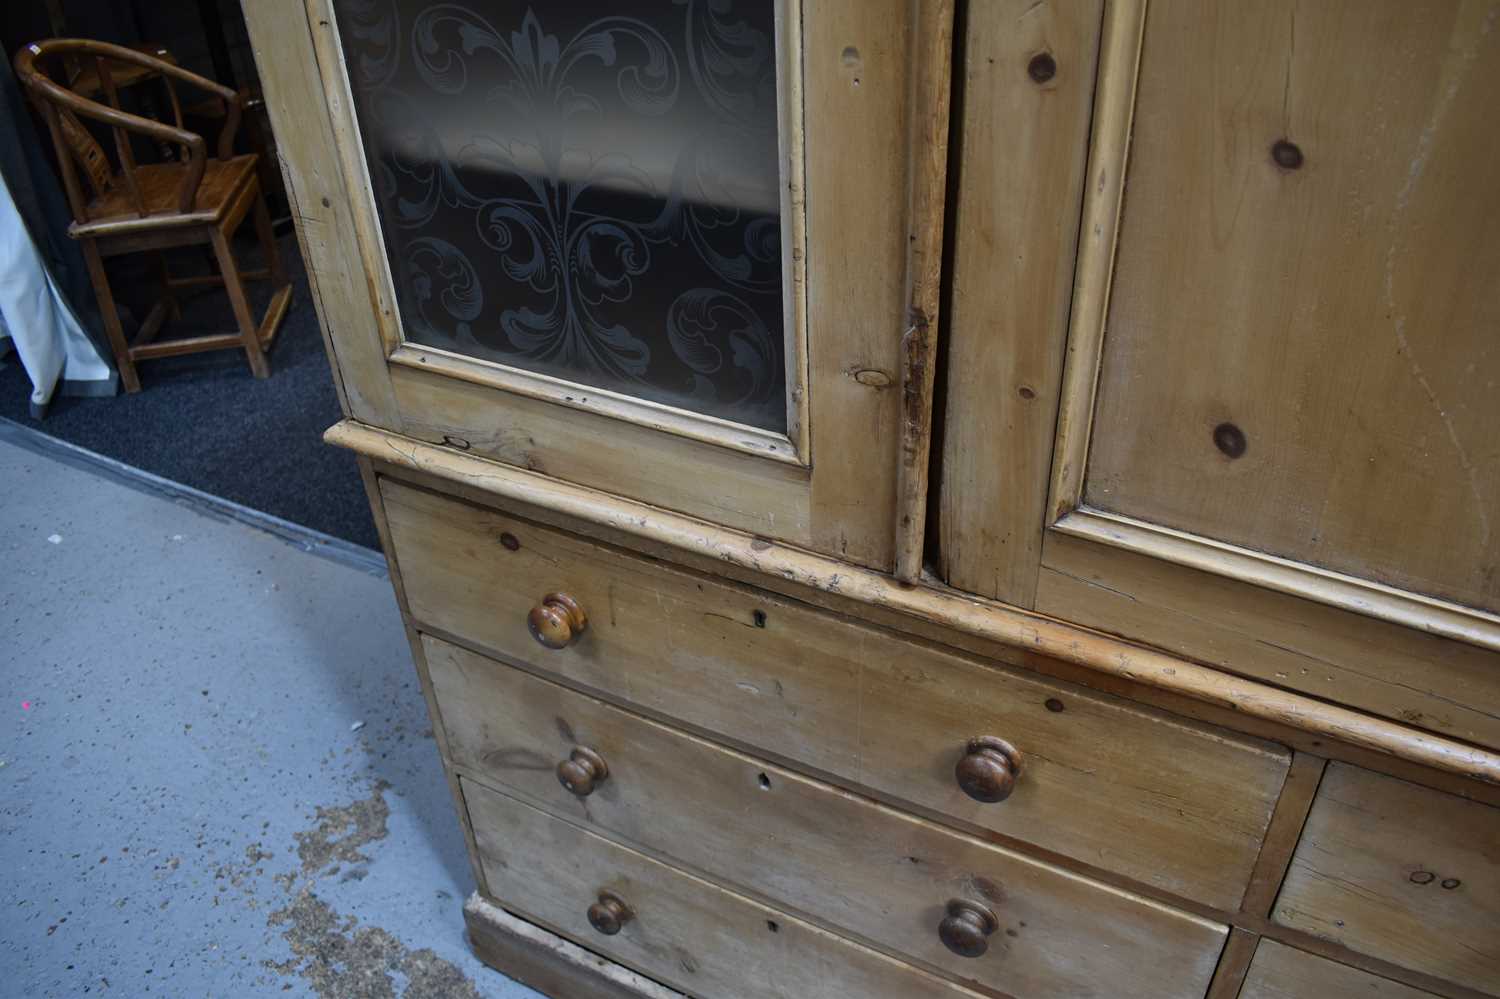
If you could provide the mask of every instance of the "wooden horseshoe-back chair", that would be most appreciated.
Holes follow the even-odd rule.
[[[76,39],[54,39],[27,45],[15,57],[16,74],[34,98],[52,137],[74,219],[69,231],[80,242],[124,386],[131,393],[141,388],[135,364],[144,359],[209,350],[243,347],[255,377],[269,376],[266,354],[290,303],[292,289],[278,255],[267,208],[257,179],[255,154],[233,156],[234,137],[243,112],[243,98],[232,90],[145,52],[108,43]],[[205,276],[172,278],[162,256],[163,293],[130,342],[126,340],[103,264],[106,256],[210,243],[220,272]],[[239,331],[157,341],[156,337],[169,313],[181,315],[174,291],[221,282],[230,300]],[[225,118],[212,159],[202,136],[185,129],[175,81],[206,91],[225,102]],[[122,111],[115,73],[137,79],[158,77],[164,82],[176,125]],[[265,269],[241,272],[233,256],[230,239],[251,213],[266,260]],[[65,65],[92,64],[106,105],[58,82]],[[137,166],[131,147],[132,133],[181,153],[174,161]],[[259,324],[254,321],[243,285],[245,280],[270,279],[273,296]],[[116,153],[113,162],[82,119],[109,126]]]

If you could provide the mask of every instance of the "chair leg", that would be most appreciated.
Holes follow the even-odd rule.
[[[216,227],[211,230],[212,245],[240,331],[241,338],[253,375],[258,378],[269,378],[269,366],[259,339],[257,327],[247,301],[241,276],[226,235]]]
[[[167,304],[171,318],[176,321],[180,321],[182,317],[180,304],[174,293],[173,280],[166,251],[158,251],[156,254],[162,282],[162,295]]]
[[[141,385],[121,323],[102,259],[92,239],[82,239],[81,246],[103,321],[106,335],[114,354],[122,385],[128,393],[140,392]]]
[[[261,245],[271,283],[273,289],[278,289],[287,283],[287,279],[278,249],[270,216],[263,192],[257,194],[254,212],[254,222],[258,238]]]

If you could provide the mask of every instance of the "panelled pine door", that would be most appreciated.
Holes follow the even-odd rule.
[[[940,556],[950,584],[1132,638],[1243,674],[1491,746],[1500,745],[1500,719],[1482,709],[1500,699],[1500,248],[1500,133],[1493,124],[1500,79],[1500,5],[1491,2],[1119,0],[1022,12],[1023,4],[972,5],[962,64],[962,97]]]
[[[917,177],[912,164],[913,73],[931,57],[947,64],[948,38],[923,39],[905,0],[782,0],[727,12],[714,4],[452,4],[274,0],[288,10],[275,95],[310,265],[353,419],[879,569],[893,565],[901,366]]]

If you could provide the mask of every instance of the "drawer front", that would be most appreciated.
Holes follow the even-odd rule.
[[[503,905],[586,947],[682,991],[709,999],[846,999],[854,995],[876,999],[978,999],[977,994],[645,856],[472,781],[460,781],[489,888]],[[612,895],[630,912],[615,934],[605,935],[590,924],[589,909],[600,902],[601,893]]]
[[[1328,766],[1273,911],[1277,922],[1342,944],[1373,957],[1486,992],[1500,994],[1500,809],[1336,762]]]
[[[1259,944],[1238,999],[1430,999],[1432,994],[1268,940],[1263,939]]]
[[[427,637],[423,640],[433,684],[455,765],[585,826],[617,836],[948,975],[1016,995],[1202,996],[1222,945],[1225,928],[882,806],[672,729],[527,673]],[[962,958],[946,949],[937,932],[950,900],[969,901],[990,909],[998,921],[981,957]],[[564,760],[575,788],[587,795],[568,792],[558,780]]]
[[[1027,673],[985,665],[745,587],[706,579],[383,478],[381,487],[409,608],[419,622],[694,727],[972,824],[1220,908],[1237,909],[1288,766],[1286,752]],[[998,736],[1021,751],[1023,767],[1008,799],[994,804],[972,800],[956,785],[955,768],[972,736]],[[566,649],[546,650],[528,634],[527,614],[543,595],[557,590],[573,595],[588,614],[587,632]]]

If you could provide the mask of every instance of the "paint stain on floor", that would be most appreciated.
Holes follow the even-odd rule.
[[[535,993],[485,968],[464,945],[460,900],[473,882],[394,597],[385,578],[184,504],[13,446],[0,434],[0,471],[7,521],[0,531],[0,657],[6,701],[0,705],[0,852],[8,876],[0,887],[0,995],[58,999],[93,995],[271,997],[369,996],[534,999]]]
[[[332,863],[366,864],[370,860],[359,848],[386,836],[389,808],[384,799],[384,791],[390,788],[389,782],[378,780],[368,798],[338,807],[318,807],[317,824],[313,829],[295,834],[303,875],[310,875],[322,870]]]
[[[283,962],[264,961],[264,966],[282,976],[299,976],[323,999],[482,999],[473,982],[463,971],[428,948],[412,950],[391,933],[379,926],[360,926],[357,917],[339,914],[313,891],[320,878],[339,876],[339,863],[368,864],[369,858],[359,849],[386,837],[389,809],[383,794],[391,785],[378,779],[367,797],[342,806],[316,808],[317,826],[294,834],[304,882],[298,889],[294,871],[273,879],[292,897],[290,904],[270,914],[266,925],[281,932],[295,957]],[[364,872],[363,866],[346,871],[339,880],[348,880],[353,870]]]
[[[472,981],[458,968],[426,948],[411,950],[386,930],[372,926],[359,927],[355,916],[341,916],[305,886],[288,906],[272,914],[267,924],[280,928],[295,957],[287,962],[266,962],[267,966],[281,975],[299,975],[324,999],[482,999]]]

